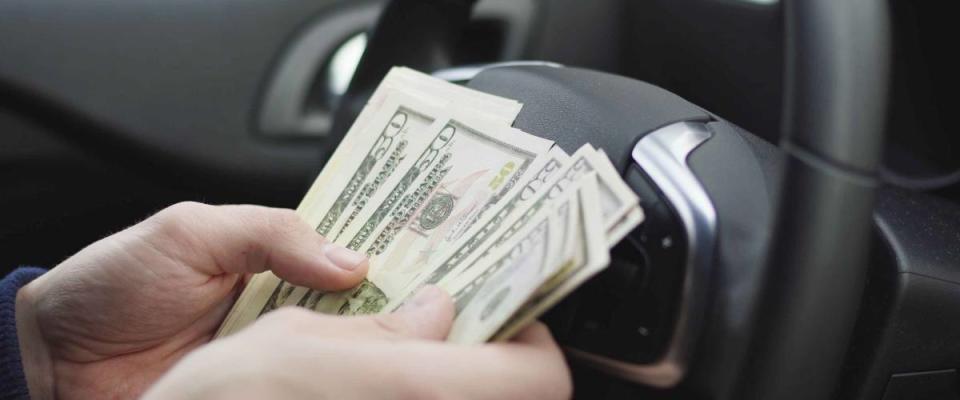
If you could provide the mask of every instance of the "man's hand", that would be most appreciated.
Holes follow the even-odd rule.
[[[255,322],[251,327],[209,345],[189,355],[147,393],[144,399],[260,399],[264,398],[307,399],[565,399],[571,396],[570,378],[561,353],[545,327],[539,324],[524,331],[511,343],[463,346],[442,343],[450,328],[454,307],[448,295],[435,287],[427,287],[395,314],[357,317],[335,317],[316,314],[302,309],[282,308]]]
[[[365,257],[327,242],[290,210],[248,206],[212,206],[184,202],[164,210],[141,223],[91,245],[19,291],[17,301],[17,323],[25,369],[33,398],[132,398],[138,396],[186,353],[209,341],[249,274],[270,270],[293,284],[328,290],[346,289],[359,283],[368,269]]]

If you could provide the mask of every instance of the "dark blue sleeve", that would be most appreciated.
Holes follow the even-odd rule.
[[[24,267],[14,271],[0,281],[0,399],[21,399],[30,398],[22,366],[16,328],[15,312],[16,296],[19,289],[37,277],[43,274],[46,270],[38,268]]]

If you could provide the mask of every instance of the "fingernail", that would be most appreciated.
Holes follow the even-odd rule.
[[[324,255],[338,267],[344,270],[350,271],[354,270],[366,260],[366,257],[360,253],[335,244],[327,244],[323,249]]]
[[[439,301],[445,294],[442,289],[434,285],[430,285],[422,288],[411,298],[404,303],[400,311],[407,311],[419,309],[429,304]]]

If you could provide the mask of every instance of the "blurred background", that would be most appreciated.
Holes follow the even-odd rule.
[[[53,266],[87,244],[130,225],[173,202],[192,200],[214,203],[251,203],[294,208],[336,142],[326,136],[339,95],[344,92],[383,2],[366,0],[123,0],[0,0],[0,267],[5,271],[19,265]],[[775,0],[482,0],[451,66],[515,60],[543,60],[622,74],[662,86],[774,143],[780,122],[783,60],[781,5]],[[894,0],[895,67],[885,179],[893,184],[928,191],[951,202],[960,199],[956,136],[945,120],[947,99],[956,87],[957,63],[949,50],[958,32],[944,3]]]

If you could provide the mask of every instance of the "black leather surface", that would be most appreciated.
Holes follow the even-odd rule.
[[[554,140],[570,154],[587,141],[604,150],[621,169],[625,166],[634,143],[644,134],[678,121],[708,121],[710,117],[708,113],[689,102],[661,88],[642,82],[610,74],[574,68],[529,67],[493,68],[483,72],[470,82],[469,86],[490,93],[518,100],[525,104],[514,126],[536,135]]]

